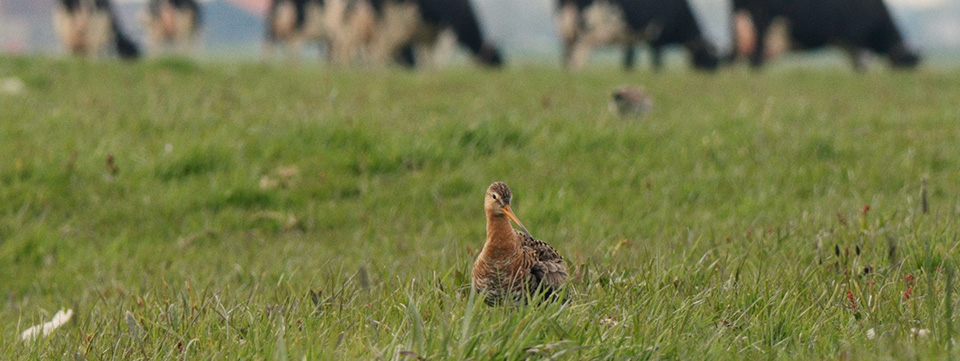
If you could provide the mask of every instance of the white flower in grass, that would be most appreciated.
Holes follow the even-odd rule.
[[[65,311],[61,310],[56,313],[51,321],[38,325],[33,326],[24,331],[21,335],[21,340],[26,342],[31,341],[40,336],[47,337],[56,329],[67,323],[73,316],[73,309],[69,309]]]
[[[619,324],[619,321],[612,315],[608,315],[599,321],[600,324],[604,326],[615,326]]]
[[[931,332],[929,329],[911,328],[910,331],[913,336],[918,337],[924,337],[928,336]]]
[[[876,338],[876,332],[874,328],[873,328],[866,330],[866,335],[867,339],[871,340]]]

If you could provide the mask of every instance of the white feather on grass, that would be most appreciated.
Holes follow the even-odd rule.
[[[134,315],[129,311],[125,311],[125,320],[127,324],[129,331],[129,336],[139,341],[141,340],[141,336],[142,330]]]
[[[65,311],[61,310],[56,313],[51,321],[38,325],[33,326],[22,332],[21,337],[22,341],[28,342],[33,340],[39,336],[46,337],[48,336],[56,329],[67,323],[73,316],[73,309],[69,309]]]

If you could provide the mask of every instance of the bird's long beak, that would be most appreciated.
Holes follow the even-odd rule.
[[[530,233],[514,214],[511,209],[510,205],[505,205],[501,208],[504,213],[518,225],[528,237],[533,238],[531,234]]]

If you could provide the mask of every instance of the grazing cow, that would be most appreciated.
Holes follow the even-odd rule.
[[[53,17],[55,30],[66,49],[76,55],[99,56],[105,52],[111,42],[116,48],[116,52],[121,58],[130,59],[139,57],[140,53],[139,47],[122,32],[116,15],[109,0],[59,0],[59,5],[55,8]]]
[[[734,14],[734,58],[742,56],[749,57],[753,66],[760,67],[766,59],[785,49],[808,50],[822,48],[831,45],[838,45],[849,53],[855,70],[864,71],[871,53],[887,56],[894,67],[912,68],[920,62],[920,56],[908,49],[889,12],[882,0],[733,0]]]
[[[447,43],[446,39],[453,39],[462,46],[468,49],[478,63],[485,66],[498,67],[502,65],[503,59],[501,52],[484,38],[475,12],[469,0],[369,0],[378,15],[376,32],[372,42],[370,52],[374,62],[381,64],[394,60],[407,65],[413,65],[419,62],[429,62],[425,53],[433,49],[442,48],[441,44]]]
[[[201,14],[199,6],[196,0],[149,0],[144,20],[148,33],[148,48],[154,52],[159,52],[167,48],[172,48],[182,53],[187,52],[193,48],[201,21]]]
[[[268,55],[273,52],[274,45],[284,44],[291,58],[295,59],[303,42],[313,42],[326,48],[328,59],[344,64],[354,60],[362,54],[373,35],[375,14],[371,4],[366,0],[272,0],[268,16],[266,42]]]
[[[665,46],[677,44],[682,45],[691,53],[693,66],[699,69],[713,70],[718,66],[719,60],[715,46],[703,36],[699,25],[687,0],[558,0],[557,24],[563,43],[563,61],[565,66],[572,69],[580,69],[585,65],[594,47],[604,45],[621,45],[625,48],[624,68],[631,69],[635,63],[634,46],[639,43],[648,43],[651,48],[654,68],[658,69],[662,67],[662,51]]]
[[[289,58],[294,59],[298,56],[303,42],[307,41],[322,44],[326,41],[325,31],[323,23],[324,13],[324,0],[272,0],[268,13],[266,36],[266,56],[272,55],[274,46],[285,45]]]

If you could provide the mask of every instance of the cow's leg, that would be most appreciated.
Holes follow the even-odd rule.
[[[300,56],[303,39],[299,36],[295,36],[288,41],[285,48],[287,55],[287,61],[294,63],[299,62],[299,58]]]
[[[435,61],[433,48],[435,45],[428,42],[416,42],[401,49],[395,56],[395,61],[401,65],[411,68],[428,69],[435,69],[437,65]],[[410,64],[406,53],[408,48],[411,49],[415,64]]]
[[[272,24],[273,20],[272,16],[268,15],[266,29],[261,47],[261,54],[263,62],[268,62],[272,61],[273,54],[275,51],[276,43],[277,39],[275,31],[274,32],[275,28]]]
[[[361,1],[355,4],[351,16],[350,24],[351,32],[354,43],[352,52],[355,58],[361,62],[370,63],[371,55],[371,45],[376,35],[378,25],[376,13],[369,1]]]
[[[568,68],[572,70],[580,70],[584,68],[590,57],[593,46],[591,42],[582,39],[575,42],[572,49],[570,59],[568,63]]]
[[[356,56],[357,47],[360,46],[351,38],[347,37],[336,42],[334,46],[333,63],[338,66],[346,66],[350,64]]]
[[[626,44],[624,47],[624,61],[623,65],[625,70],[633,70],[635,63],[635,47],[631,44]]]
[[[159,53],[162,48],[161,45],[161,36],[162,36],[159,22],[151,15],[147,15],[145,22],[144,20],[147,34],[145,43],[148,54],[154,56]]]
[[[457,41],[456,34],[448,29],[440,32],[437,36],[436,42],[432,46],[432,52],[431,57],[433,58],[434,66],[437,68],[441,68],[449,65],[457,45]]]
[[[124,46],[130,46],[135,47],[130,40],[125,38],[109,12],[105,11],[95,11],[89,18],[87,35],[91,50],[91,54],[94,59],[107,54],[118,54],[124,57]],[[114,50],[107,50],[112,48]]]
[[[333,64],[340,66],[346,66],[357,61],[362,61],[370,45],[368,40],[369,36],[363,31],[373,31],[372,28],[366,28],[364,24],[356,17],[351,17],[346,22],[331,29],[331,33],[330,46],[332,50],[331,58],[333,59]]]
[[[375,65],[381,66],[385,65],[392,60],[399,50],[405,45],[409,43],[420,24],[421,20],[418,9],[415,4],[399,4],[387,3],[384,8],[381,24],[373,41],[371,53],[372,60]]]
[[[394,61],[403,66],[411,68],[432,69],[438,69],[448,60],[457,42],[456,34],[450,29],[437,29],[432,27],[422,26],[416,33],[414,42],[406,47],[396,54]],[[409,54],[406,54],[406,48],[412,48],[413,56],[412,63]]]
[[[180,55],[190,55],[196,50],[197,44],[197,27],[195,14],[190,11],[185,11],[178,11],[177,32],[177,44],[175,44],[177,51]]]
[[[66,8],[60,4],[54,11],[53,16],[53,22],[55,31],[61,43],[61,45],[66,52],[71,52],[79,36],[75,26],[73,24],[73,18]]]
[[[555,20],[558,31],[562,40],[562,63],[564,67],[569,67],[574,47],[579,29],[579,23],[581,19],[580,13],[574,4],[566,4],[559,11]]]
[[[270,25],[269,24],[262,45],[262,57],[263,61],[267,62],[271,62],[276,52],[278,52],[279,43],[281,41],[276,32],[274,26]]]
[[[575,46],[576,41],[570,41],[564,40],[562,46],[562,57],[561,61],[564,68],[570,68],[573,54],[573,50]]]
[[[182,56],[187,55],[189,46],[187,37],[188,31],[186,27],[185,19],[178,11],[176,28],[169,40],[168,45],[170,52],[178,56]]]
[[[756,39],[757,35],[752,16],[747,10],[737,10],[732,14],[731,21],[732,29],[731,34],[733,42],[731,51],[727,56],[726,62],[731,63],[742,58],[747,58],[751,57],[756,46]]]
[[[652,64],[654,71],[660,71],[663,66],[663,50],[662,46],[656,45],[651,45],[651,52]]]
[[[261,51],[262,53],[262,57],[263,61],[268,62],[272,61],[273,57],[273,53],[276,51],[275,47],[276,45],[274,41],[268,39],[263,42]]]
[[[752,50],[752,53],[750,57],[751,65],[756,68],[762,66],[765,60],[767,43],[767,32],[772,22],[772,18],[765,15],[759,15],[754,17],[755,35],[755,45]]]
[[[412,69],[418,66],[417,58],[418,59],[416,52],[413,46],[405,46],[400,50],[396,56],[395,61],[401,66],[405,68]]]
[[[848,51],[855,71],[859,73],[863,73],[867,70],[869,63],[871,55],[869,50],[863,48],[855,47],[851,47]]]
[[[317,47],[319,57],[321,61],[327,64],[332,64],[334,59],[333,57],[332,42],[328,39],[325,38],[318,41],[318,49]]]

